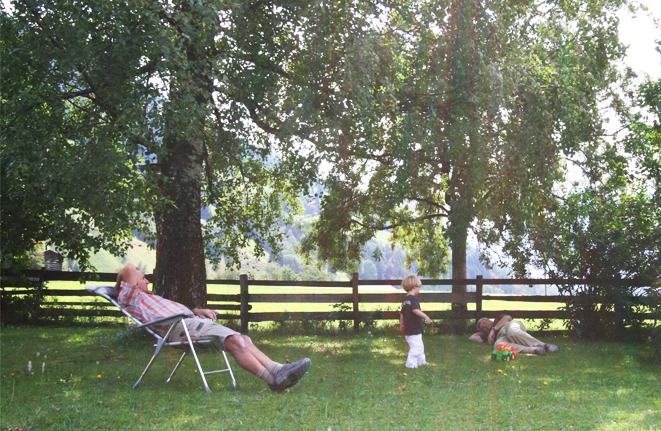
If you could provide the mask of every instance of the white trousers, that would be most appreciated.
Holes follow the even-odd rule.
[[[426,359],[424,351],[424,345],[422,339],[422,333],[417,335],[410,335],[404,336],[410,348],[407,359],[406,366],[408,368],[416,368],[426,364]]]

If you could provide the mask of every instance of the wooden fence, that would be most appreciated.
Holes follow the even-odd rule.
[[[401,280],[360,280],[355,272],[350,281],[295,281],[251,280],[245,275],[241,275],[239,280],[207,280],[207,285],[230,285],[239,287],[239,294],[207,294],[209,308],[221,310],[217,318],[240,320],[241,332],[247,332],[249,323],[254,322],[279,321],[309,319],[314,320],[338,320],[353,321],[353,329],[357,332],[362,321],[399,319],[399,307],[406,293],[372,293],[359,290],[361,286],[387,285],[401,285]],[[449,286],[458,285],[475,286],[475,291],[463,293],[439,292],[420,292],[420,301],[426,304],[440,303],[463,304],[462,310],[425,311],[433,319],[478,319],[482,317],[495,318],[511,310],[483,311],[483,301],[543,302],[564,303],[569,298],[557,295],[544,296],[538,295],[484,295],[483,290],[484,285],[574,285],[587,284],[586,280],[528,279],[485,279],[479,275],[474,279],[457,280],[439,279],[422,279],[423,285]],[[10,297],[32,295],[48,281],[85,281],[89,284],[103,284],[114,285],[116,278],[115,273],[89,273],[35,270],[27,270],[16,276],[2,270],[2,302]],[[48,297],[56,297],[58,301],[41,303],[38,310],[34,312],[35,317],[92,316],[123,316],[104,301],[92,301],[84,297],[93,296],[82,287],[78,289],[44,289],[43,294]],[[258,303],[290,303],[343,304],[337,312],[252,312],[253,305]],[[330,288],[351,288],[351,293],[310,293],[300,294],[278,293],[250,293],[251,286]],[[513,308],[518,319],[568,319],[567,313],[559,310],[532,310],[524,311]],[[392,304],[394,311],[362,311],[360,305],[369,303]],[[475,310],[465,310],[468,303],[475,303]],[[82,300],[62,300],[70,297],[83,297]],[[152,275],[147,275],[147,279],[152,279]]]

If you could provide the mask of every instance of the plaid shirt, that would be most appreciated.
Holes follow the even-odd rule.
[[[120,282],[121,289],[118,296],[118,302],[125,310],[138,319],[143,322],[150,322],[154,320],[180,313],[187,313],[190,317],[194,316],[193,312],[183,305],[163,298],[159,296],[139,290],[137,286],[126,282]],[[169,325],[156,325],[151,327],[155,332],[162,336],[166,335]]]

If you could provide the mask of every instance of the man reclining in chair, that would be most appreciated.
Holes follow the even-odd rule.
[[[183,305],[163,298],[152,293],[148,288],[149,282],[142,273],[133,264],[128,264],[119,272],[115,288],[118,301],[128,312],[144,322],[148,322],[178,313],[187,313],[191,316],[176,324],[179,325],[186,324],[191,336],[198,339],[213,338],[214,344],[230,353],[235,359],[239,366],[265,381],[271,390],[279,393],[294,385],[305,375],[311,364],[310,359],[304,358],[292,364],[280,364],[272,360],[262,352],[251,342],[250,338],[215,322],[216,311],[208,309],[197,309],[191,310]],[[184,335],[184,330],[175,327],[167,341],[178,341]],[[152,326],[154,331],[164,336],[169,328],[165,326]]]

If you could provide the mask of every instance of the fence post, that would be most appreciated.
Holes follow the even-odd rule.
[[[249,308],[249,291],[248,278],[246,274],[240,274],[240,312],[241,326],[240,331],[243,335],[248,333],[249,316],[248,314]]]
[[[481,318],[482,308],[483,281],[483,275],[477,275],[476,278],[476,321]]]
[[[45,284],[46,278],[46,267],[42,267],[40,271],[39,280],[39,288],[41,288],[43,289]]]
[[[34,321],[40,320],[43,310],[42,306],[44,297],[44,292],[46,285],[47,274],[47,270],[45,266],[41,268],[39,278],[39,284],[37,288],[33,294],[34,296],[34,307],[32,317]]]
[[[359,326],[360,322],[359,315],[359,302],[358,283],[358,279],[359,275],[356,271],[352,275],[352,292],[353,306],[354,328],[354,332],[359,333]]]
[[[626,327],[625,323],[626,313],[625,307],[622,300],[622,289],[624,285],[621,280],[617,281],[611,281],[612,286],[611,287],[613,299],[614,313],[614,319],[615,317],[617,335],[620,339],[624,339],[624,336]]]

